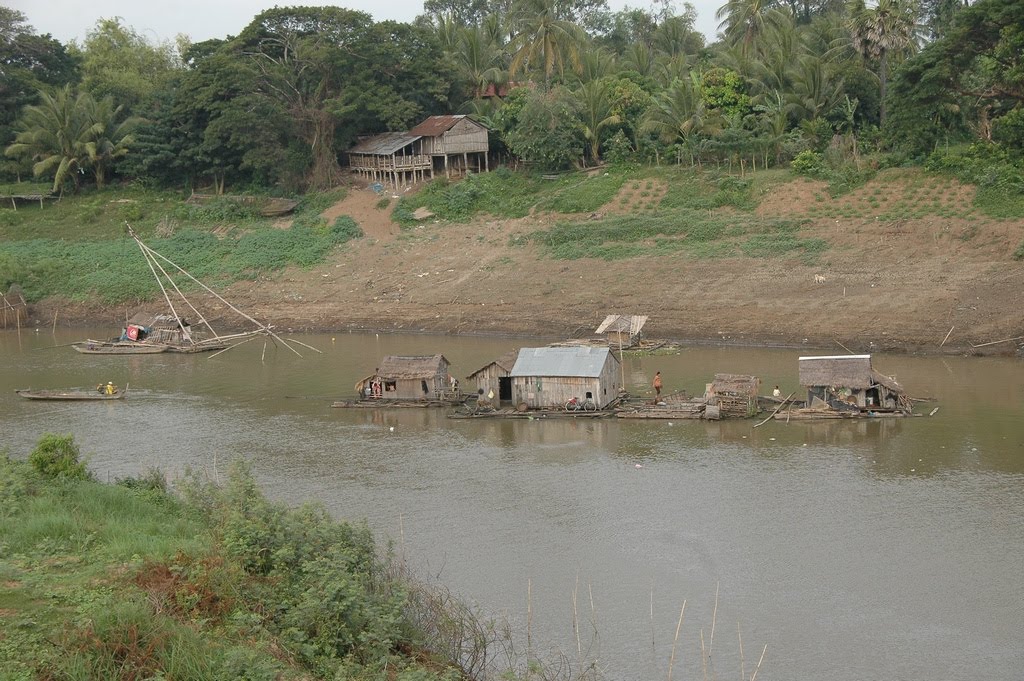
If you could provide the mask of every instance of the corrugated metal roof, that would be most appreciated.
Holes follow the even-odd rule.
[[[447,364],[447,359],[440,354],[430,356],[384,356],[377,373],[385,379],[415,379],[432,377],[439,373],[442,361]]]
[[[466,115],[441,115],[437,116],[431,116],[410,130],[408,134],[426,137],[437,137],[450,129],[461,120],[467,117]]]
[[[411,132],[386,132],[360,142],[347,151],[351,154],[391,155],[420,138],[420,136]]]
[[[617,332],[627,333],[633,336],[637,335],[643,327],[648,319],[648,316],[636,315],[619,315],[613,314],[607,316],[604,321],[596,330],[594,334],[602,334],[608,332],[612,333]]]
[[[599,377],[610,354],[609,347],[545,347],[541,348],[521,348],[517,360],[510,374],[513,377]]]

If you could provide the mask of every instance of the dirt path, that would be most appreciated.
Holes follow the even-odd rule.
[[[822,186],[801,179],[776,188],[761,202],[760,214],[808,217],[801,236],[826,239],[831,247],[815,265],[784,258],[694,258],[681,251],[660,256],[608,261],[548,259],[534,244],[514,245],[512,238],[551,225],[555,218],[540,214],[517,220],[487,219],[463,226],[430,222],[402,231],[389,218],[394,199],[387,208],[378,208],[381,197],[366,189],[355,189],[326,216],[351,215],[367,236],[349,244],[316,269],[294,268],[259,281],[235,284],[227,293],[228,299],[282,329],[335,331],[352,329],[570,337],[592,332],[608,312],[648,314],[647,335],[691,342],[812,347],[860,352],[883,350],[966,353],[1015,352],[1018,343],[972,346],[1024,335],[1024,266],[1011,256],[1024,240],[1024,221],[944,217],[908,209],[906,219],[880,219],[883,210],[871,208],[904,190],[881,176],[879,180],[840,199],[830,199]],[[622,196],[612,201],[600,212],[639,211],[653,203]],[[971,205],[971,188],[954,186],[942,190],[949,204]],[[662,194],[664,187],[641,188],[653,197]],[[74,317],[64,307],[60,318]]]

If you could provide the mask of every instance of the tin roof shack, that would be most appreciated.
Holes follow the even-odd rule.
[[[364,139],[347,151],[350,168],[368,180],[388,184],[395,187],[405,184],[411,184],[425,179],[428,171],[433,178],[432,162],[431,157],[423,153],[421,137],[412,133],[388,132]]]
[[[844,412],[877,412],[908,413],[912,412],[912,402],[896,381],[873,370],[870,355],[842,355],[838,356],[812,356],[799,358],[799,383],[808,389],[807,406],[813,408],[825,407]]]
[[[449,362],[443,355],[438,354],[431,356],[385,356],[375,374],[357,383],[356,388],[361,396],[366,395],[366,388],[371,386],[375,377],[379,377],[381,384],[381,392],[378,398],[383,400],[428,401],[442,398],[448,386]]]
[[[467,376],[467,381],[475,381],[475,388],[478,394],[486,395],[492,392],[501,401],[512,401],[512,384],[511,373],[519,354],[519,350],[512,350],[502,355],[502,356]]]
[[[442,115],[429,117],[409,131],[408,134],[422,138],[422,153],[432,157],[432,178],[434,169],[443,170],[446,176],[457,175],[465,175],[471,168],[472,163],[476,172],[488,171],[488,155],[489,145],[488,128],[465,115]]]
[[[642,329],[648,319],[648,316],[632,315],[620,315],[612,314],[607,316],[600,326],[594,331],[598,335],[606,335],[608,346],[617,349],[630,348],[639,342]]]
[[[733,417],[744,418],[753,416],[759,412],[758,394],[761,382],[757,376],[726,374],[716,374],[712,383],[707,386],[705,396],[707,406],[705,410],[705,418],[712,418]]]
[[[581,347],[520,348],[517,360],[510,374],[512,381],[512,398],[516,405],[523,404],[534,409],[561,408],[573,397],[592,400],[601,410],[618,397],[621,387],[619,362],[609,348]]]

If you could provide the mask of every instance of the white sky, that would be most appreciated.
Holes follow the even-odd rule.
[[[423,11],[422,0],[393,0],[387,3],[376,0],[347,0],[343,3],[320,0],[297,0],[293,2],[266,0],[0,0],[0,4],[20,11],[26,15],[29,23],[40,33],[49,33],[65,44],[74,38],[80,42],[100,18],[122,17],[123,23],[155,42],[172,40],[180,33],[186,34],[194,42],[236,35],[261,11],[276,6],[313,6],[336,5],[370,13],[376,21],[391,20],[410,22]],[[716,30],[715,11],[726,0],[690,0],[697,10],[696,28],[706,35],[709,43],[713,41]],[[615,12],[627,6],[649,7],[649,0],[608,0],[609,7]],[[677,0],[676,6],[681,9],[684,0]]]

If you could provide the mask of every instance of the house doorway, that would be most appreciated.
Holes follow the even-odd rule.
[[[512,401],[512,377],[499,377],[498,381],[499,383],[499,401]]]

